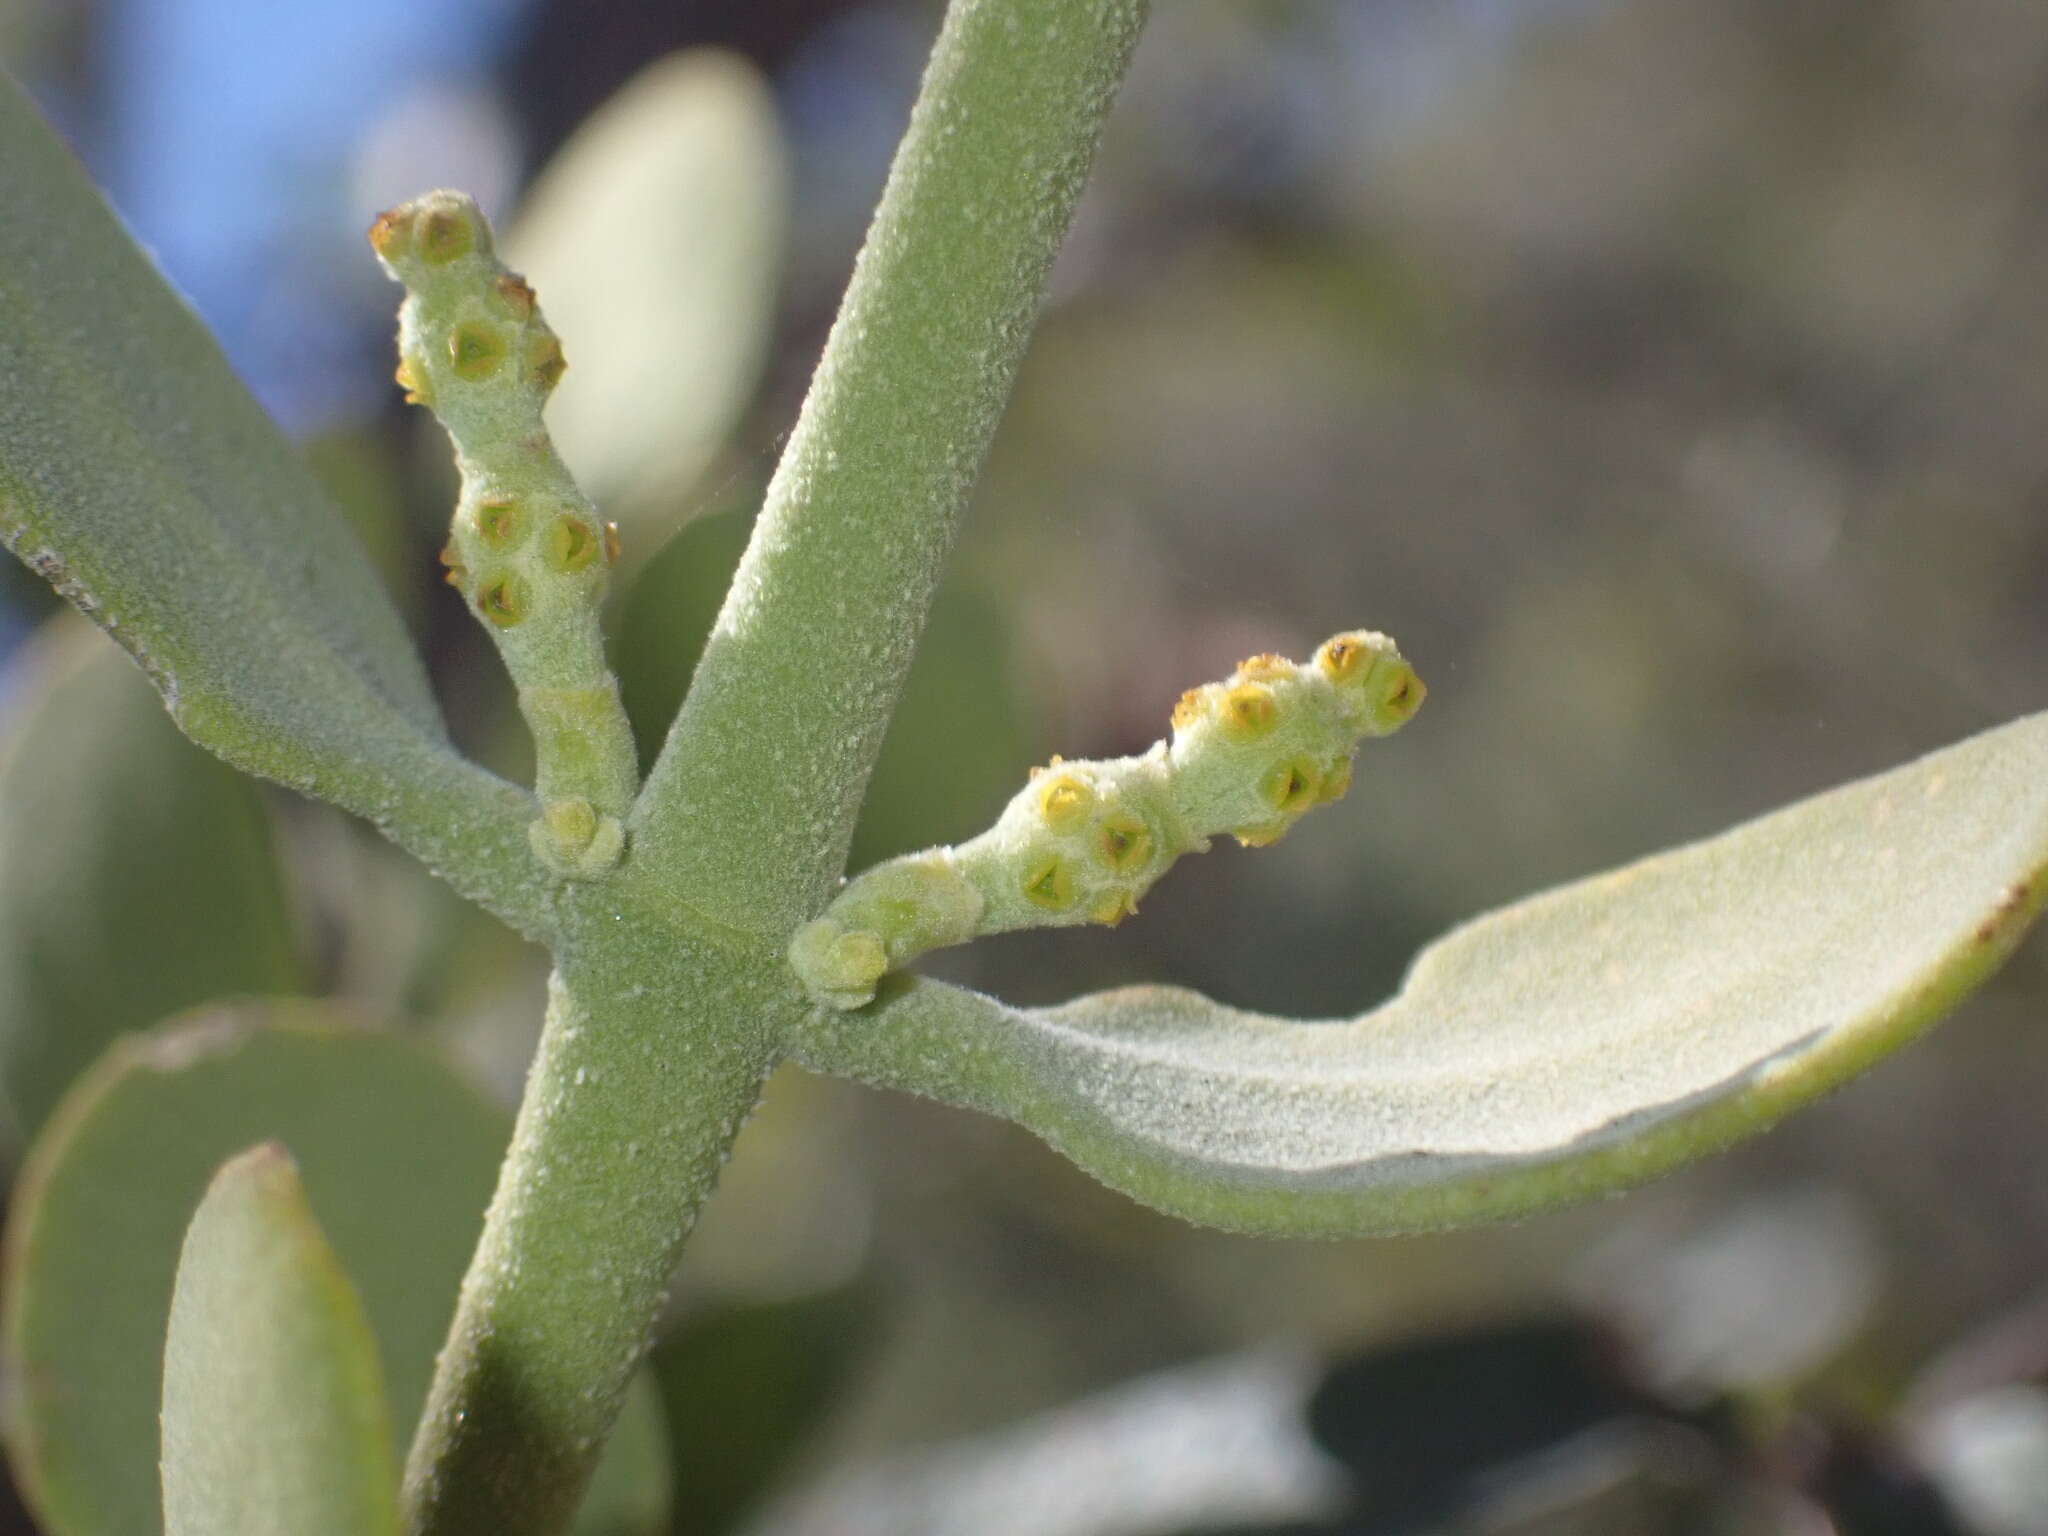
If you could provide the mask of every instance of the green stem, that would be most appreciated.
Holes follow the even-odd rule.
[[[552,981],[546,1026],[510,1148],[409,1458],[404,1493],[406,1529],[416,1536],[548,1536],[567,1527],[619,1408],[685,1238],[774,1057],[778,1000],[761,995],[772,958],[671,933],[658,971],[644,949],[586,944],[567,956]]]
[[[1147,9],[1146,0],[954,0],[836,325],[691,690],[635,811],[635,844],[666,877],[672,899],[744,928],[785,936],[825,903],[842,869],[856,813],[961,513],[1008,395],[1056,254]]]
[[[634,840],[610,881],[565,889],[551,1008],[515,1135],[409,1460],[404,1507],[414,1536],[548,1536],[568,1520],[618,1409],[685,1235],[764,1076],[808,1007],[782,955],[791,930],[822,905],[840,871],[858,804],[961,510],[1014,377],[1045,282],[1140,26],[1147,0],[954,0],[849,294],[687,704],[635,809]]]

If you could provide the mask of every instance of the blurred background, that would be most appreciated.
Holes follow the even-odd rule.
[[[1011,936],[936,958],[930,969],[1023,1003],[1149,978],[1303,1018],[1353,1013],[1392,989],[1419,944],[1485,907],[1691,837],[2048,704],[2048,7],[2023,0],[1170,0],[1153,19],[960,546],[862,825],[855,865],[983,827],[1035,761],[1143,750],[1183,687],[1359,624],[1394,633],[1432,688],[1416,724],[1362,756],[1354,795],[1277,848],[1187,861],[1122,928]],[[784,1072],[748,1133],[678,1282],[670,1423],[696,1447],[675,1529],[819,1532],[2048,1532],[2048,952],[2037,937],[1950,1025],[1774,1134],[1624,1198],[1507,1228],[1397,1241],[1283,1245],[1187,1229],[1106,1192],[1009,1125]],[[0,0],[0,60],[28,84],[265,403],[312,454],[412,620],[464,745],[514,775],[525,750],[493,658],[433,564],[454,490],[443,439],[389,384],[395,300],[361,237],[376,210],[436,184],[475,191],[534,282],[572,362],[555,414],[566,456],[626,530],[615,649],[644,746],[657,745],[797,406],[909,105],[939,7],[907,0],[300,0]],[[540,961],[337,816],[276,794],[263,811],[282,862],[297,988],[346,997],[386,1027],[434,1035],[509,1102],[539,1022]],[[10,568],[1,629],[14,649],[51,616],[49,597]],[[7,672],[17,724],[38,685],[39,640]]]

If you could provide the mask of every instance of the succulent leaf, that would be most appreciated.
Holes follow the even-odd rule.
[[[212,1179],[183,1240],[171,1304],[164,1362],[162,1474],[165,1536],[256,1536],[285,1527],[309,1536],[397,1536],[397,1470],[377,1344],[360,1299],[312,1212],[295,1165],[283,1145],[266,1141],[227,1161]]]
[[[1917,1035],[1992,973],[2048,899],[2048,714],[2037,714],[1677,850],[1525,900],[1467,924],[1421,952],[1397,996],[1354,1020],[1305,1023],[1238,1010],[1175,987],[1126,988],[1032,1011],[932,981],[885,984],[883,1001],[861,1014],[814,1012],[792,1050],[808,1066],[1006,1116],[1033,1130],[1097,1177],[1150,1205],[1204,1224],[1272,1234],[1340,1236],[1440,1227],[1510,1216],[1631,1185],[1761,1128]]]

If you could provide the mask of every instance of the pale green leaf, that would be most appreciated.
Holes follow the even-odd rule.
[[[259,1140],[279,1140],[291,1148],[319,1221],[358,1289],[381,1348],[390,1421],[403,1436],[416,1420],[510,1131],[509,1118],[418,1043],[350,1025],[333,1009],[302,1002],[210,1010],[119,1042],[72,1088],[31,1148],[10,1209],[4,1292],[6,1414],[0,1423],[16,1478],[49,1536],[140,1536],[156,1528],[160,1503],[157,1457],[162,1348],[181,1236],[209,1178],[224,1157]],[[666,1481],[659,1407],[641,1387],[595,1481],[586,1536],[644,1536],[660,1528]]]
[[[6,754],[0,758],[0,1092],[14,1137],[27,1140],[71,1081],[116,1037],[213,998],[297,991],[300,977],[283,887],[256,785],[181,737],[144,679],[118,648],[75,615],[59,614],[15,665],[18,691],[6,719]]]
[[[162,1469],[166,1536],[384,1536],[396,1532],[396,1465],[375,1340],[359,1299],[314,1218],[289,1153],[277,1143],[262,1143],[226,1162],[212,1180],[185,1236],[173,1291],[164,1361]]]
[[[0,78],[0,539],[119,640],[146,669],[186,734],[232,763],[367,816],[456,882],[529,930],[536,929],[525,833],[531,798],[467,763],[449,746],[417,655],[361,549],[286,441],[236,379],[205,329],[165,284],[20,89]]]
[[[811,1020],[794,1053],[806,1065],[1004,1115],[1031,1129],[1096,1176],[1152,1206],[1208,1224],[1249,1231],[1330,1236],[1437,1227],[1507,1216],[1632,1184],[1764,1126],[1908,1040],[1948,1010],[2008,956],[2048,893],[2048,713],[2006,725],[1893,771],[1818,796],[1699,843],[1531,899],[1468,923],[1422,953],[1395,998],[1351,1022],[1301,1023],[1237,1011],[1178,988],[1148,987],[1103,993],[1051,1010],[1021,1010],[949,985],[911,981],[869,1010]]]
[[[759,381],[776,297],[787,192],[783,149],[772,95],[751,63],[724,50],[696,49],[670,55],[642,70],[579,128],[537,179],[506,242],[507,258],[532,284],[572,363],[547,408],[549,428],[564,459],[583,487],[626,528],[628,552],[654,547],[737,424]]]

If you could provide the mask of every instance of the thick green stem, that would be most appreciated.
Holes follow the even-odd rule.
[[[653,943],[646,926],[621,920],[613,929],[640,935],[639,947],[612,941],[594,924],[551,981],[546,1026],[505,1165],[412,1449],[403,1496],[408,1530],[418,1536],[547,1536],[566,1527],[644,1350],[684,1238],[774,1058],[778,1000],[761,995],[773,955],[731,950],[678,933]]]
[[[1145,0],[954,0],[844,307],[686,706],[635,809],[633,842],[613,879],[569,893],[552,1006],[514,1139],[410,1458],[404,1503],[414,1536],[547,1536],[567,1521],[617,1411],[686,1232],[765,1074],[808,1006],[782,956],[790,931],[822,905],[841,869],[856,810],[961,511],[1012,383],[1036,309],[1146,9]]]
[[[1015,375],[1042,293],[1147,8],[1146,0],[954,0],[844,304],[689,696],[635,811],[636,843],[667,880],[672,899],[744,928],[784,935],[823,905],[841,871],[859,803],[954,533]]]

